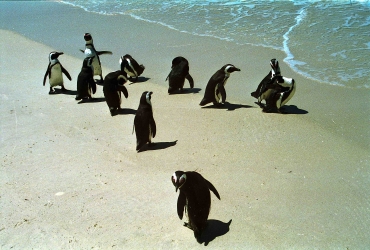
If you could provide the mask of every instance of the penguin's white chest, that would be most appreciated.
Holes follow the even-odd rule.
[[[222,99],[222,96],[219,90],[218,89],[218,83],[215,88],[215,96],[216,102],[220,103]],[[228,76],[226,76],[223,82],[223,86],[225,86],[227,82],[228,78]]]
[[[91,64],[94,69],[94,75],[101,75],[102,73],[101,65],[97,54],[95,50],[94,49],[86,48],[84,53],[85,55],[85,57],[93,57],[92,64]]]
[[[51,67],[50,74],[49,82],[51,87],[62,85],[63,85],[63,81],[62,70],[61,65],[58,63]]]

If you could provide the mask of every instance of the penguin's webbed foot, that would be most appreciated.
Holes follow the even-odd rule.
[[[50,87],[49,94],[55,94],[56,93],[54,89]]]
[[[67,90],[63,85],[61,89],[62,92],[66,92]]]
[[[188,228],[192,230],[193,230],[193,229],[189,223],[184,222],[183,226]]]

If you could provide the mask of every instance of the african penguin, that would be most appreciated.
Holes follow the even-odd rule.
[[[81,71],[78,76],[77,81],[77,94],[75,98],[76,100],[87,99],[91,99],[92,97],[92,93],[95,94],[96,90],[96,84],[93,78],[93,69],[94,71],[92,64],[93,58],[89,57],[84,59],[83,64]]]
[[[251,93],[251,96],[254,97],[258,100],[258,103],[260,106],[262,101],[267,99],[270,95],[272,90],[267,87],[269,85],[274,83],[276,77],[281,75],[281,73],[279,65],[278,60],[274,59],[271,59],[270,62],[271,69],[269,73],[266,76],[260,83],[255,91]]]
[[[294,79],[281,76],[277,76],[274,81],[273,83],[268,85],[267,88],[271,90],[271,94],[266,98],[266,104],[262,111],[265,112],[275,112],[282,113],[281,108],[283,106],[292,98],[295,93],[296,89],[296,84]]]
[[[187,60],[183,57],[180,56],[173,59],[172,62],[171,70],[169,74],[165,80],[169,79],[169,84],[168,93],[171,94],[179,90],[182,91],[184,86],[185,80],[186,78],[189,82],[190,86],[190,88],[194,88],[194,83],[193,79],[189,73],[189,64]]]
[[[208,82],[206,88],[205,92],[204,97],[202,100],[199,105],[202,106],[212,102],[215,105],[219,105],[220,102],[225,104],[226,98],[226,91],[224,87],[231,73],[235,71],[240,71],[240,69],[231,64],[226,64],[213,75]]]
[[[104,79],[103,87],[103,91],[107,105],[108,105],[110,112],[112,116],[116,114],[116,111],[120,109],[121,108],[120,106],[122,101],[121,92],[122,92],[126,99],[127,97],[128,99],[128,92],[125,86],[124,85],[127,81],[127,77],[125,73],[126,72],[118,71],[112,72],[107,74]]]
[[[137,62],[131,55],[127,54],[123,56],[121,56],[119,63],[120,63],[121,71],[125,71],[130,78],[130,81],[135,82],[138,80],[138,76],[140,76],[143,72],[145,68],[143,64],[139,65]]]
[[[106,54],[112,54],[112,52],[110,51],[96,51],[95,47],[94,46],[92,37],[90,33],[85,33],[84,36],[84,40],[86,41],[85,50],[79,50],[85,54],[85,57],[92,57],[93,59],[92,63],[94,70],[94,75],[98,75],[100,76],[100,80],[101,82],[103,81],[101,64],[100,60],[99,55]]]
[[[71,82],[72,78],[68,72],[62,65],[59,61],[58,59],[59,55],[65,54],[62,52],[58,52],[54,51],[49,53],[49,62],[43,81],[43,86],[45,86],[45,84],[47,76],[49,76],[50,89],[49,94],[51,94],[55,93],[53,87],[57,86],[61,86],[61,90],[64,92],[66,90],[64,86],[62,73],[64,73]]]
[[[141,94],[140,103],[135,116],[134,121],[134,129],[136,133],[136,138],[137,140],[136,149],[139,153],[148,142],[150,146],[152,138],[154,138],[156,134],[156,124],[153,115],[153,111],[152,107],[151,98],[152,92],[145,91]]]
[[[180,219],[184,218],[183,217],[184,208],[188,215],[189,222],[183,225],[188,227],[194,231],[194,236],[200,244],[200,238],[202,233],[207,225],[207,221],[210,210],[211,204],[210,189],[220,201],[220,196],[218,192],[211,182],[207,180],[200,174],[196,172],[192,171],[185,172],[181,171],[176,171],[171,178],[172,182],[176,189],[176,193],[179,188],[180,191],[177,202],[177,212]]]

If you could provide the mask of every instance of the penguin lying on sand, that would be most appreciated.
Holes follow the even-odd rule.
[[[141,94],[140,103],[135,116],[134,121],[134,129],[136,133],[137,144],[136,149],[139,153],[142,150],[143,146],[147,144],[147,143],[151,144],[151,139],[155,137],[156,133],[156,124],[153,116],[153,112],[152,108],[151,99],[152,92],[145,91]]]
[[[172,182],[176,189],[176,193],[179,188],[180,191],[177,202],[177,212],[180,219],[184,218],[183,217],[184,207],[188,215],[189,222],[183,224],[194,231],[194,235],[198,242],[201,243],[200,238],[202,233],[207,225],[207,221],[210,210],[211,204],[210,189],[220,201],[220,196],[215,187],[199,173],[191,171],[186,172],[180,171],[176,171],[171,178]]]
[[[275,77],[281,75],[281,73],[278,61],[275,59],[271,59],[270,62],[271,69],[269,73],[266,76],[260,83],[255,91],[251,93],[251,96],[256,98],[258,100],[258,104],[260,105],[262,101],[267,99],[270,96],[272,89],[267,87],[275,82]]]
[[[93,59],[92,64],[94,68],[94,75],[98,75],[100,76],[100,80],[101,82],[103,81],[101,64],[100,61],[99,55],[106,54],[112,54],[112,52],[110,51],[96,51],[95,47],[94,46],[92,37],[90,33],[85,33],[84,36],[84,40],[86,41],[85,50],[79,50],[85,54],[85,57],[92,57]]]
[[[194,88],[194,83],[193,79],[189,73],[189,64],[187,60],[183,57],[177,57],[172,60],[172,63],[171,70],[166,80],[168,79],[169,80],[169,84],[168,93],[171,94],[179,90],[182,91],[184,86],[185,79],[189,80],[190,88]]]
[[[103,91],[107,105],[108,105],[110,112],[112,116],[115,115],[116,111],[120,109],[121,108],[120,106],[122,101],[121,92],[122,92],[126,99],[127,97],[128,99],[128,92],[125,86],[124,85],[127,81],[126,75],[124,72],[120,71],[116,71],[110,73],[105,76],[103,86]]]
[[[130,81],[135,82],[137,81],[139,75],[140,76],[142,74],[145,68],[143,64],[139,65],[136,60],[132,58],[133,57],[128,54],[124,55],[126,56],[121,56],[119,63],[120,63],[121,70],[122,72],[126,72],[129,77],[130,77]]]
[[[92,62],[93,58],[89,57],[84,59],[83,64],[81,71],[78,76],[77,81],[77,94],[75,98],[76,100],[87,99],[91,99],[92,97],[92,93],[95,94],[96,90],[96,84],[93,78],[93,70]]]
[[[219,105],[220,102],[225,104],[226,98],[226,91],[224,87],[231,73],[235,71],[240,71],[240,69],[231,64],[226,64],[220,69],[212,76],[207,84],[205,92],[204,97],[200,103],[199,105],[202,106],[212,102],[215,105]]]
[[[280,108],[283,106],[292,98],[295,93],[296,89],[296,84],[294,79],[281,76],[277,76],[273,78],[274,82],[273,83],[268,85],[267,88],[272,91],[266,99],[266,104],[262,111],[265,112],[274,112],[283,113]]]
[[[49,76],[50,89],[49,94],[51,94],[55,93],[53,87],[57,86],[61,86],[61,89],[63,92],[66,91],[63,81],[63,77],[62,73],[64,73],[71,82],[72,78],[68,72],[62,65],[59,61],[58,59],[59,55],[65,54],[62,52],[58,52],[54,51],[49,53],[49,62],[43,81],[43,86],[45,86],[45,84],[47,76]]]

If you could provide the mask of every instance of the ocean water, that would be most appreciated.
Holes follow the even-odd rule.
[[[339,1],[317,1],[309,0],[287,1],[259,1],[237,0],[233,1],[217,0],[204,1],[200,0],[163,0],[159,1],[149,0],[76,0],[60,2],[83,8],[87,11],[107,15],[129,15],[137,19],[157,23],[179,31],[201,36],[208,36],[240,44],[247,44],[259,46],[271,47],[285,52],[286,58],[277,58],[288,63],[293,70],[306,77],[317,80],[323,83],[343,86],[353,88],[370,88],[370,1],[343,0]]]

